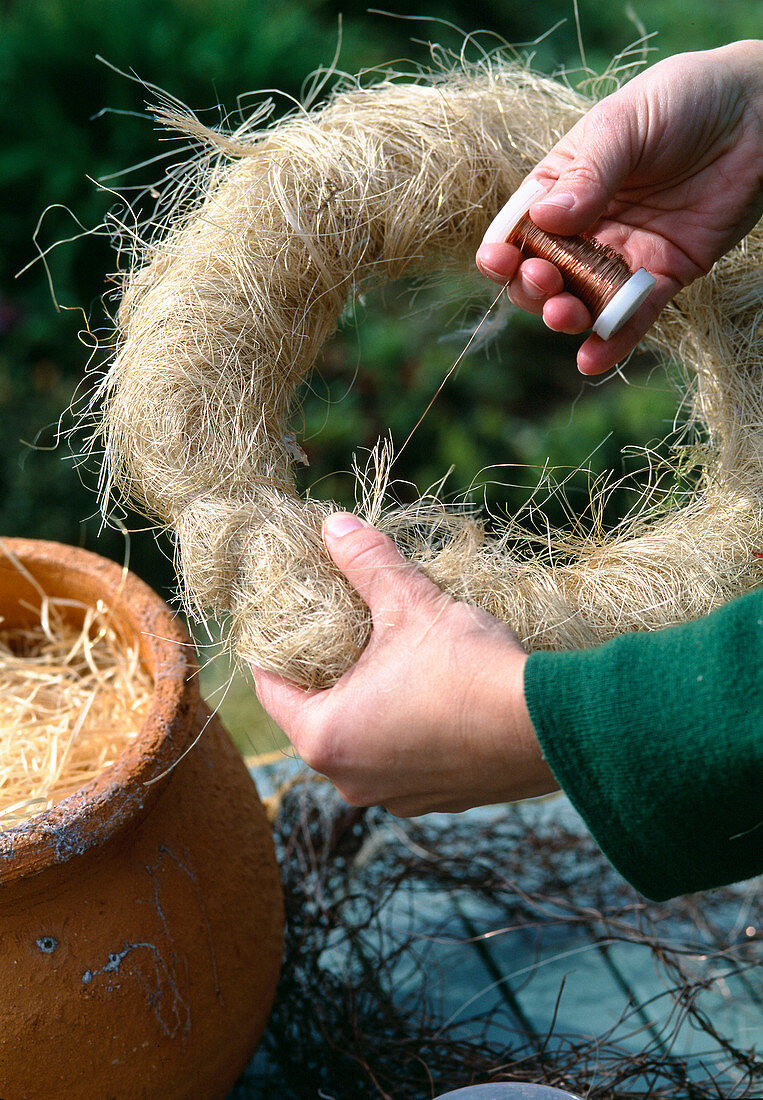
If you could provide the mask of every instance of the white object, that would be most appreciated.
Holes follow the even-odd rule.
[[[576,1094],[544,1085],[529,1083],[511,1082],[509,1083],[493,1083],[468,1086],[441,1095],[435,1100],[583,1100]]]
[[[602,340],[607,340],[622,327],[644,301],[656,284],[656,279],[642,267],[626,282],[605,307],[593,325],[593,330]]]
[[[525,180],[513,194],[492,221],[484,235],[482,243],[505,243],[508,236],[522,216],[527,213],[531,205],[547,193],[547,188],[536,180],[530,178]]]
[[[613,297],[593,324],[593,332],[606,341],[622,327],[644,301],[656,284],[656,279],[643,268],[635,273]],[[537,180],[529,178],[522,183],[492,221],[484,235],[482,243],[504,243],[516,225],[534,203],[547,194],[547,188]]]

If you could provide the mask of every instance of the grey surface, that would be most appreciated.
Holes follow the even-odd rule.
[[[582,1100],[577,1095],[565,1090],[560,1090],[544,1085],[521,1083],[489,1083],[470,1086],[440,1095],[434,1100]]]

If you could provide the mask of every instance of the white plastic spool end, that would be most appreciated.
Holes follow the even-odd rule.
[[[607,340],[625,324],[646,299],[656,284],[656,278],[642,268],[635,273],[613,297],[593,324],[593,331],[603,340]]]
[[[547,193],[547,188],[534,179],[526,179],[514,193],[494,218],[484,235],[482,244],[505,243],[509,235],[523,215],[527,213],[531,205]]]

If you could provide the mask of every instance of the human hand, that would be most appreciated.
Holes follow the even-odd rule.
[[[263,669],[253,669],[260,702],[287,735],[305,763],[328,777],[350,805],[382,804],[396,816],[411,816],[433,811],[458,812],[472,806],[519,799],[553,791],[558,787],[543,757],[524,701],[523,680],[525,653],[510,629],[483,611],[448,597],[400,555],[391,540],[350,514],[337,513],[324,523],[324,539],[331,557],[370,607],[374,627],[368,644],[357,663],[329,690],[304,690]]]
[[[534,169],[529,177],[545,185],[549,194],[529,207],[532,220],[545,231],[565,235],[590,233],[622,254],[633,272],[642,266],[656,277],[656,287],[632,318],[607,341],[591,334],[578,350],[579,371],[592,376],[611,368],[635,347],[663,307],[678,290],[703,274],[753,227],[763,212],[763,41],[751,40],[704,52],[678,55],[658,63],[594,106]],[[477,252],[477,267],[492,280],[509,283],[508,292],[514,305],[542,317],[553,330],[576,334],[589,329],[592,319],[582,301],[563,291],[561,275],[553,265],[539,258],[524,260],[512,244],[483,244]]]

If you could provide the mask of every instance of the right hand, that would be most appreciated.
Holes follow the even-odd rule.
[[[656,64],[593,107],[529,174],[549,188],[548,195],[529,208],[533,222],[548,232],[572,236],[587,231],[622,254],[633,271],[643,266],[657,278],[657,285],[632,319],[606,342],[592,334],[579,349],[578,366],[585,375],[605,372],[633,349],[673,295],[705,272],[753,227],[763,212],[763,41],[749,40],[706,52],[678,55]],[[584,304],[563,290],[560,273],[547,261],[536,258],[523,261],[517,249],[507,244],[482,245],[477,254],[477,266],[494,281],[510,282],[508,294],[516,306],[542,316],[550,329],[581,334],[593,321]]]

